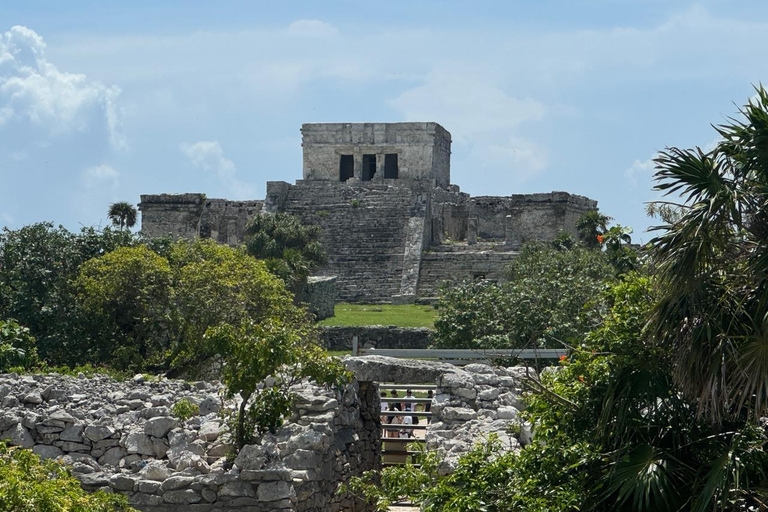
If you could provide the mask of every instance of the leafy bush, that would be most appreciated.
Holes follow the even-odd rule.
[[[0,442],[0,512],[138,512],[129,506],[126,498],[119,494],[110,494],[99,491],[93,494],[86,493],[64,465],[51,460],[41,461],[39,457],[28,450],[8,446]]]
[[[580,247],[565,249],[543,244],[526,245],[508,269],[509,282],[502,284],[486,281],[467,283],[443,289],[436,305],[437,311],[435,345],[442,348],[474,348],[478,347],[515,348],[530,346],[562,346],[562,342],[575,343],[589,329],[580,316],[585,305],[599,295],[605,281],[613,278],[614,272],[605,253]]]
[[[198,405],[190,400],[191,399],[184,398],[175,403],[170,410],[174,416],[182,421],[184,421],[192,417],[199,415],[200,409]]]
[[[30,333],[29,329],[20,325],[16,322],[12,320],[0,321],[0,372],[7,371],[16,367],[26,370],[37,364],[36,340]]]

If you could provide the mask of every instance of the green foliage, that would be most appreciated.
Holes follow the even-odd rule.
[[[296,294],[306,282],[310,272],[326,261],[326,255],[319,241],[320,227],[313,225],[304,225],[297,216],[283,213],[260,214],[253,217],[246,227],[244,235],[246,248],[249,254],[265,261],[270,271],[284,280],[288,288]]]
[[[698,148],[686,150],[671,148],[660,153],[657,159],[656,188],[680,202],[677,206],[679,215],[657,229],[660,233],[652,242],[652,260],[658,272],[661,295],[653,317],[654,334],[659,341],[675,345],[675,382],[691,400],[696,400],[700,411],[717,423],[748,415],[763,416],[768,409],[768,257],[768,92],[760,85],[755,96],[741,110],[741,119],[730,119],[729,123],[716,128],[722,140],[708,154]]]
[[[485,281],[464,284],[443,289],[436,307],[437,311],[435,345],[442,348],[520,348],[528,346],[562,346],[561,342],[576,343],[588,328],[580,318],[584,305],[595,297],[614,273],[604,253],[577,247],[569,250],[556,248],[543,244],[531,244],[524,247],[520,255],[508,268],[509,282],[502,284]]]
[[[199,415],[200,409],[198,405],[187,398],[183,398],[174,404],[171,409],[173,416],[183,421],[195,416]]]
[[[393,305],[389,304],[362,304],[336,303],[333,316],[317,323],[322,326],[346,326],[395,325],[401,327],[433,327],[436,314],[435,309],[431,306],[412,304]]]
[[[53,365],[68,364],[73,365],[86,360],[82,342],[84,338],[83,319],[77,305],[74,281],[83,262],[123,246],[133,245],[137,242],[130,233],[117,231],[107,228],[101,231],[91,228],[83,228],[79,234],[71,233],[62,227],[54,228],[51,223],[36,223],[14,231],[6,229],[0,232],[0,318],[14,318],[22,325],[28,327],[37,340],[40,357]]]
[[[294,398],[289,387],[305,377],[322,384],[340,386],[349,379],[349,374],[337,360],[328,358],[318,342],[312,327],[289,300],[281,304],[285,309],[284,314],[256,322],[250,319],[243,320],[239,325],[223,324],[209,329],[205,337],[205,342],[211,352],[218,354],[224,361],[222,378],[229,398],[239,395],[242,399],[235,420],[235,438],[237,451],[249,442],[255,433],[275,432],[290,411]]]
[[[131,204],[127,202],[117,202],[112,204],[111,204],[108,210],[108,217],[114,225],[122,231],[124,229],[129,229],[136,224],[138,210]]]
[[[577,222],[576,226],[580,241],[587,247],[594,249],[599,248],[601,243],[598,239],[598,236],[604,234],[608,229],[608,225],[612,218],[603,214],[596,210],[592,210],[582,215]]]
[[[80,303],[93,333],[92,344],[88,349],[90,360],[100,363],[108,362],[117,369],[140,368],[162,352],[164,323],[171,302],[171,269],[166,259],[149,250],[145,245],[133,247],[123,247],[82,264],[76,283]]]
[[[0,443],[0,512],[137,512],[128,505],[127,499],[122,494],[108,494],[101,491],[91,494],[86,493],[64,465],[51,460],[43,461],[30,451],[12,447]]]
[[[6,372],[16,367],[27,370],[34,366],[37,362],[36,342],[35,338],[31,335],[29,329],[20,325],[16,322],[12,320],[0,321],[0,372]]]

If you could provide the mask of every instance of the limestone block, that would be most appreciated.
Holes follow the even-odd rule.
[[[192,476],[186,476],[176,475],[168,478],[163,481],[162,486],[163,491],[170,491],[182,489],[189,487],[195,480]]]
[[[145,434],[160,438],[165,436],[169,431],[178,426],[178,420],[170,416],[150,418],[145,425],[144,430]]]
[[[117,467],[119,464],[121,459],[125,457],[126,453],[122,448],[118,447],[114,447],[107,450],[103,455],[98,458],[99,465],[107,465]]]
[[[250,483],[241,481],[234,481],[222,485],[218,492],[219,497],[252,497],[256,496],[253,487]]]
[[[275,482],[268,482],[260,484],[257,491],[257,497],[259,501],[268,502],[286,499],[295,498],[296,494],[293,485],[287,482],[281,481]]]
[[[8,439],[12,445],[28,449],[33,447],[35,443],[29,431],[22,425],[19,423],[4,432],[0,435],[0,439]]]
[[[116,490],[127,491],[132,491],[134,487],[135,483],[135,477],[119,473],[112,475],[109,479],[109,483],[112,488]]]
[[[148,462],[139,472],[139,475],[142,479],[161,482],[171,477],[173,473],[164,462],[156,460]]]
[[[59,456],[63,455],[63,451],[59,448],[54,446],[46,445],[35,445],[32,449],[32,451],[43,459],[54,459]]]
[[[93,442],[98,442],[108,438],[115,434],[115,429],[109,426],[103,425],[90,425],[84,428],[84,436]]]
[[[235,465],[242,470],[261,470],[266,462],[266,454],[263,448],[257,445],[245,445],[240,451],[234,462]]]
[[[66,427],[60,434],[60,438],[62,441],[83,442],[83,432],[84,426],[81,424],[71,424]]]
[[[184,490],[173,490],[164,492],[162,497],[164,502],[175,504],[192,504],[200,502],[202,498],[200,494],[197,491],[190,489]]]
[[[133,433],[125,437],[121,442],[128,454],[153,455],[155,454],[152,442],[149,436],[145,434]]]
[[[198,436],[202,439],[206,441],[215,441],[218,437],[220,432],[221,426],[218,422],[214,421],[209,421],[202,424],[200,429],[198,432]]]

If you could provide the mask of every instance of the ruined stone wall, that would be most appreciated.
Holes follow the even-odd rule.
[[[323,232],[322,244],[328,256],[328,263],[318,271],[319,275],[337,275],[338,298],[343,301],[362,302],[389,302],[401,291],[405,249],[412,209],[418,202],[411,187],[394,184],[370,182],[351,184],[326,181],[300,181],[293,185],[287,185],[280,182],[269,182],[267,194],[270,209],[298,215],[304,223],[320,225]]]
[[[314,314],[316,320],[320,320],[334,316],[334,310],[337,296],[336,283],[337,278],[334,276],[327,277],[317,276],[310,276],[301,293],[299,299],[302,302],[307,304],[310,313]]]
[[[435,180],[438,185],[447,186],[450,182],[450,134],[437,123],[322,123],[302,125],[303,180],[316,180],[339,181],[340,155],[354,155],[354,178],[363,179],[363,154],[377,154],[377,169],[373,181],[384,180],[384,154],[398,154],[399,180]]]
[[[473,197],[470,201],[469,216],[477,218],[478,226],[478,236],[485,239],[506,240],[510,248],[515,249],[527,242],[538,240],[552,240],[562,231],[577,235],[575,224],[579,217],[588,211],[597,209],[597,202],[588,198],[563,192],[553,192],[546,194],[534,194],[514,195],[506,197],[488,196]]]
[[[105,489],[126,494],[133,506],[145,512],[284,511],[326,512],[337,511],[365,511],[365,505],[347,496],[334,495],[339,482],[381,465],[376,447],[380,437],[378,421],[379,406],[375,391],[367,383],[351,384],[339,392],[304,384],[293,388],[299,397],[292,416],[277,433],[264,435],[253,445],[246,446],[231,465],[225,461],[231,437],[219,409],[234,408],[234,403],[222,401],[219,384],[138,378],[119,383],[107,377],[77,378],[53,375],[24,376],[0,374],[0,438],[33,451],[45,458],[57,458],[72,466],[74,474],[87,490]],[[183,397],[199,404],[200,414],[182,422],[171,415],[171,407]]]
[[[394,326],[358,326],[354,327],[344,326],[328,326],[322,328],[321,335],[325,348],[329,350],[338,351],[352,350],[352,337],[357,336],[361,347],[366,348],[395,349],[417,349],[428,348],[431,342],[431,337],[434,331],[428,328],[406,328]]]
[[[426,428],[426,447],[441,454],[444,460],[438,471],[445,475],[454,469],[460,456],[468,452],[477,443],[488,439],[491,434],[497,435],[505,447],[514,450],[530,442],[532,437],[530,426],[520,421],[518,414],[525,407],[522,398],[525,375],[536,375],[534,370],[520,366],[506,368],[481,364],[471,364],[462,368],[449,364],[430,361],[406,360],[374,355],[358,357],[346,357],[344,361],[348,369],[353,372],[358,380],[383,383],[408,384],[435,383],[436,391],[431,407],[434,419]],[[520,434],[512,435],[510,426],[520,427],[515,429]]]
[[[422,256],[418,295],[421,300],[437,297],[441,285],[446,282],[451,283],[470,282],[480,279],[487,279],[495,281],[503,281],[505,267],[517,256],[518,252],[505,250],[504,242],[495,243],[482,243],[473,245],[459,244],[445,244],[438,246],[434,246]]]
[[[235,245],[241,241],[247,221],[254,215],[262,211],[264,202],[259,200],[249,201],[231,201],[223,199],[209,199],[203,194],[162,194],[158,195],[142,195],[139,205],[142,215],[141,229],[143,234],[152,237],[171,236],[175,239],[200,237],[213,239],[221,243]]]

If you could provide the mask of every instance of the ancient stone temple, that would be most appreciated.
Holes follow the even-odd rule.
[[[227,244],[240,243],[247,219],[259,212],[287,212],[300,216],[305,223],[319,224],[323,229],[323,242],[330,260],[318,274],[336,276],[339,300],[355,302],[410,302],[434,297],[441,282],[502,278],[504,265],[514,258],[523,243],[534,240],[551,240],[563,231],[576,236],[576,223],[581,214],[597,208],[597,201],[564,192],[471,197],[450,183],[451,134],[437,123],[332,123],[302,125],[303,167],[302,179],[292,184],[281,181],[268,182],[265,200],[235,201],[208,198],[203,194],[141,195],[142,232],[148,236],[209,237]]]

